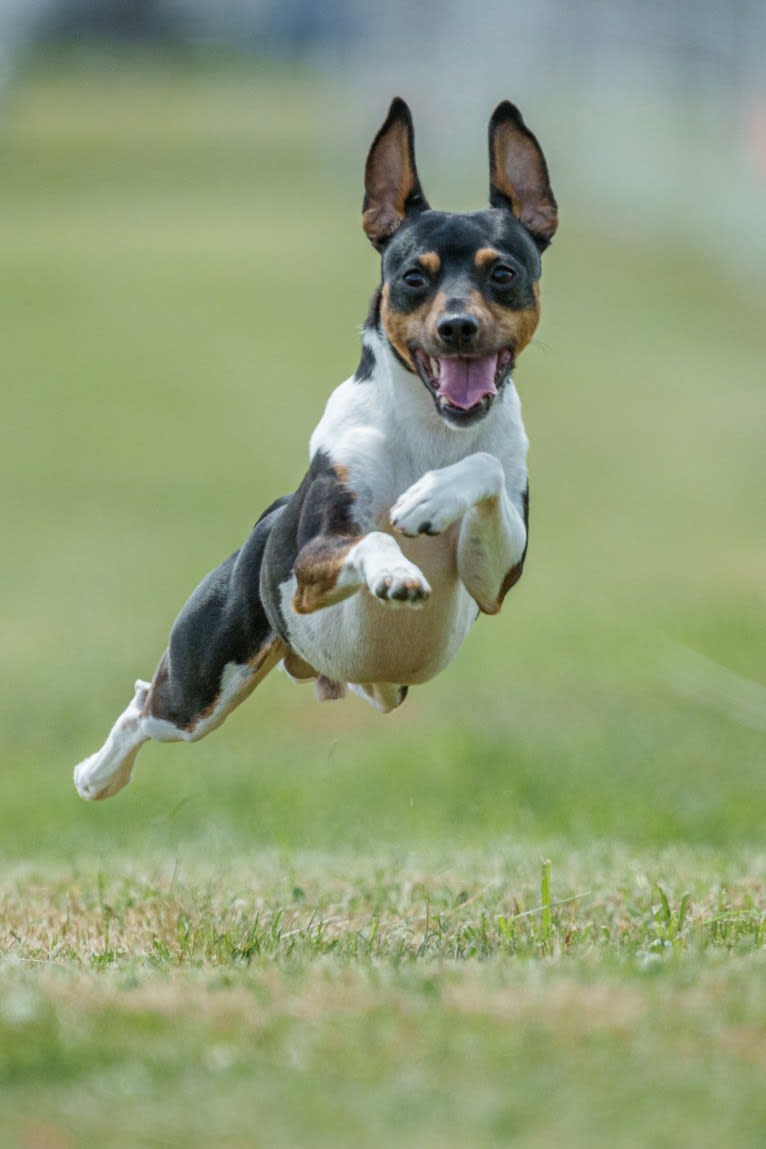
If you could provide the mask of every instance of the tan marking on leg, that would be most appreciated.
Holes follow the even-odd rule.
[[[504,599],[507,594],[518,582],[522,576],[524,564],[523,559],[512,566],[507,573],[504,579],[498,594],[498,609],[502,604]]]
[[[266,668],[270,669],[285,656],[289,648],[282,639],[274,637],[270,642],[249,659],[247,664],[255,674],[260,674],[259,682],[265,676]]]
[[[292,602],[293,609],[300,614],[307,614],[323,608],[331,602],[338,578],[348,553],[359,540],[355,538],[319,538],[314,540],[301,550],[295,565],[295,573],[297,580],[297,585]]]
[[[332,469],[338,480],[344,487],[348,487],[350,475],[349,470],[346,466],[338,463],[332,464]]]
[[[403,703],[407,696],[409,688],[407,685],[399,685],[391,683],[364,683],[351,685],[351,689],[357,694],[364,697],[378,710],[383,713],[389,713]]]
[[[158,689],[166,683],[169,678],[169,657],[167,649],[163,654],[153,677],[141,711],[141,717],[148,717],[152,716],[152,707],[154,700],[154,696]]]
[[[282,661],[286,672],[293,678],[299,681],[305,681],[313,679],[318,676],[318,671],[298,655],[290,648]]]
[[[224,708],[217,714],[217,708],[220,704],[220,693],[204,711],[184,726],[178,728],[193,734],[200,725],[210,718],[215,717],[215,723],[208,728],[213,731],[246,698],[250,695],[270,671],[285,655],[289,648],[283,640],[275,637],[249,659],[246,665],[251,669],[251,676],[243,681],[241,689],[231,696]]]

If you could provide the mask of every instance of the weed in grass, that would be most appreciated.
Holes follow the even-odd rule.
[[[343,960],[410,962],[545,956],[560,959],[601,953],[639,959],[668,952],[702,953],[707,950],[758,949],[763,943],[765,908],[764,883],[750,878],[737,887],[683,890],[676,900],[665,884],[643,880],[615,892],[596,887],[552,899],[552,865],[544,862],[538,885],[510,884],[507,877],[488,884],[457,876],[448,881],[402,871],[387,883],[385,895],[364,876],[324,880],[297,902],[281,880],[254,893],[228,878],[211,885],[183,881],[177,874],[167,886],[148,880],[98,876],[92,886],[67,880],[32,887],[25,883],[6,884],[2,891],[2,946],[7,953],[36,962],[64,962],[97,970],[144,961],[157,970],[199,965],[248,966],[263,962],[296,964],[331,955]]]

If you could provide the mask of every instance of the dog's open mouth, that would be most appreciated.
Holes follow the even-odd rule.
[[[420,349],[414,349],[414,358],[420,377],[433,396],[439,413],[451,421],[463,424],[474,421],[486,414],[510,370],[512,353],[509,348],[489,356],[472,358],[452,356],[439,358],[428,355]]]

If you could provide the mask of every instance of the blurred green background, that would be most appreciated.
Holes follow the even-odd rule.
[[[9,860],[71,857],[81,852],[167,850],[236,852],[245,846],[312,847],[487,842],[503,837],[757,843],[766,828],[764,447],[766,320],[761,161],[757,95],[717,74],[716,118],[697,100],[702,64],[687,67],[685,83],[642,85],[574,59],[552,85],[553,51],[460,87],[380,59],[369,41],[244,53],[217,44],[83,43],[59,30],[62,44],[7,53],[0,134],[0,349],[3,521],[0,849]],[[435,206],[473,208],[486,203],[485,125],[496,99],[515,98],[545,147],[561,209],[561,231],[545,259],[543,324],[515,372],[531,443],[531,540],[527,572],[498,619],[482,619],[452,667],[385,720],[356,699],[324,706],[276,672],[215,736],[195,746],[146,746],[132,786],[114,802],[87,806],[71,787],[73,764],[99,746],[138,678],[152,675],[176,612],[200,577],[240,543],[265,504],[297,485],[305,465],[307,440],[330,391],[358,362],[358,333],[379,269],[358,225],[365,152],[394,91],[410,98],[417,123],[421,177]]]
[[[0,0],[0,496],[2,523],[0,680],[0,1141],[13,1149],[338,1145],[500,1149],[762,1146],[763,1132],[766,769],[766,393],[766,9],[746,0],[507,3],[307,3],[303,0]],[[266,504],[300,482],[310,434],[332,389],[353,371],[378,261],[359,228],[364,157],[394,93],[412,103],[423,186],[434,206],[469,210],[487,204],[486,122],[499,99],[515,99],[544,145],[561,209],[561,229],[544,260],[542,328],[515,371],[531,445],[531,539],[526,574],[498,617],[481,619],[451,667],[385,719],[357,699],[324,705],[276,671],[215,735],[196,745],[146,745],[130,787],[108,803],[83,803],[71,784],[74,763],[100,746],[138,678],[152,675],[176,613],[201,576],[239,545]]]

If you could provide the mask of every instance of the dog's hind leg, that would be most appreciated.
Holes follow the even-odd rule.
[[[110,797],[129,783],[135,759],[145,741],[197,741],[222,723],[231,711],[250,694],[264,677],[287,654],[288,647],[273,631],[260,601],[260,567],[267,536],[283,505],[282,500],[262,516],[245,545],[210,574],[194,592],[173,626],[170,642],[151,683],[137,682],[133,700],[115,723],[103,747],[76,767],[73,779],[81,797],[92,800]]]
[[[227,659],[216,671],[214,681],[203,692],[196,675],[188,676],[188,664],[179,671],[174,666],[173,653],[177,637],[174,629],[169,649],[163,657],[149,689],[141,718],[141,728],[145,737],[160,741],[197,741],[221,725],[227,716],[253,691],[266,675],[287,654],[288,646],[270,632],[266,634],[262,643],[245,661]]]
[[[98,800],[111,797],[129,783],[138,752],[147,740],[196,742],[222,724],[226,717],[253,691],[266,675],[284,656],[288,648],[280,639],[271,636],[246,663],[227,662],[222,669],[216,691],[206,706],[189,709],[184,699],[194,694],[183,680],[171,673],[169,653],[165,653],[151,684],[138,680],[134,697],[115,723],[103,747],[76,767],[74,777],[76,788],[83,799]],[[181,711],[177,710],[174,700],[180,700]]]
[[[90,799],[100,799],[110,797],[124,787],[130,780],[135,760],[139,750],[149,737],[143,730],[143,710],[150,684],[139,679],[135,685],[135,694],[129,705],[116,721],[103,747],[78,765],[74,774],[76,788],[82,797]]]

